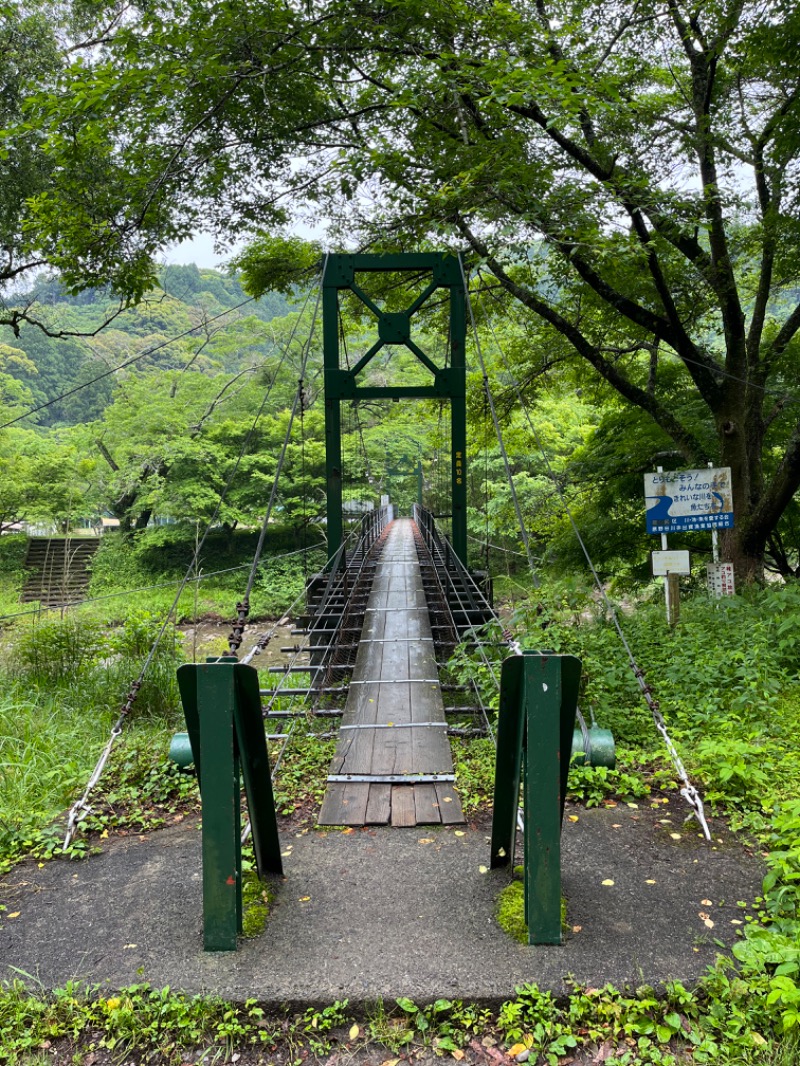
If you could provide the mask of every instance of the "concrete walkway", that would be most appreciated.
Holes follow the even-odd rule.
[[[324,1004],[346,997],[354,1004],[404,995],[422,1001],[442,996],[498,1001],[512,996],[516,985],[529,980],[558,993],[565,990],[567,976],[585,985],[657,983],[668,978],[697,979],[719,951],[715,938],[731,944],[744,916],[736,900],[750,901],[758,893],[762,873],[758,863],[715,824],[713,847],[682,826],[685,810],[679,798],[656,808],[569,809],[564,832],[563,882],[572,933],[562,947],[526,947],[508,939],[493,917],[497,897],[509,874],[489,871],[488,826],[314,831],[282,838],[287,877],[276,885],[275,903],[265,931],[233,953],[205,954],[202,949],[200,838],[196,825],[184,825],[145,836],[107,842],[104,854],[82,861],[24,864],[8,874],[0,886],[0,900],[9,909],[0,916],[0,978],[13,979],[20,969],[50,988],[74,978],[115,988],[139,981],[239,999],[254,997],[268,1004]]]

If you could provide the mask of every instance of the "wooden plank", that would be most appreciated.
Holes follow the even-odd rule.
[[[391,796],[392,786],[388,784],[371,784],[369,788],[369,795],[365,818],[365,824],[372,825],[385,825],[389,823],[391,814]]]
[[[446,825],[463,824],[465,820],[459,798],[453,786],[448,783],[440,783],[435,785],[442,823]]]
[[[394,785],[392,789],[391,814],[391,824],[395,827],[412,827],[416,825],[416,813],[414,793],[414,786]]]
[[[318,822],[321,825],[364,825],[370,786],[366,783],[333,782],[328,784]]]
[[[415,812],[417,825],[440,824],[441,818],[438,799],[436,793],[435,785],[431,783],[414,785]]]

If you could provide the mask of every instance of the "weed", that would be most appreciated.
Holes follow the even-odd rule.
[[[573,764],[570,768],[568,787],[569,798],[583,803],[588,807],[598,806],[606,799],[613,797],[626,801],[631,801],[649,796],[650,788],[640,775],[619,768],[611,769],[602,766],[594,767]]]

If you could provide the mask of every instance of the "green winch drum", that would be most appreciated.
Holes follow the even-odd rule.
[[[188,770],[193,764],[193,755],[188,733],[186,732],[179,732],[174,735],[171,741],[169,751],[169,758],[182,770]]]
[[[615,743],[611,731],[592,724],[588,729],[588,760],[585,748],[583,734],[580,729],[574,729],[571,753],[571,759],[577,765],[588,765],[594,767],[602,766],[614,770],[616,763]]]

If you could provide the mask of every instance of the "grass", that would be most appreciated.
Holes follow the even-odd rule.
[[[688,1066],[714,1063],[720,1066],[794,1066],[799,1048],[796,1034],[783,1032],[763,992],[746,991],[724,966],[716,966],[694,991],[670,981],[659,995],[645,985],[635,990],[572,987],[560,1000],[530,984],[519,986],[514,997],[493,1008],[449,998],[422,1005],[404,997],[357,1011],[346,1000],[304,1010],[265,1010],[253,999],[233,1004],[212,996],[189,996],[141,983],[111,992],[71,984],[50,992],[15,981],[0,986],[0,1045],[9,1066],[31,1066],[46,1048],[49,1061],[96,1062],[152,1062],[170,1066],[188,1062],[273,1063],[277,1066],[336,1059],[374,1064],[392,1057],[409,1061],[437,1057],[470,1063],[507,1061],[521,1049],[530,1050],[530,1063],[552,1066],[569,1061],[585,1063],[609,1061],[625,1066]]]

